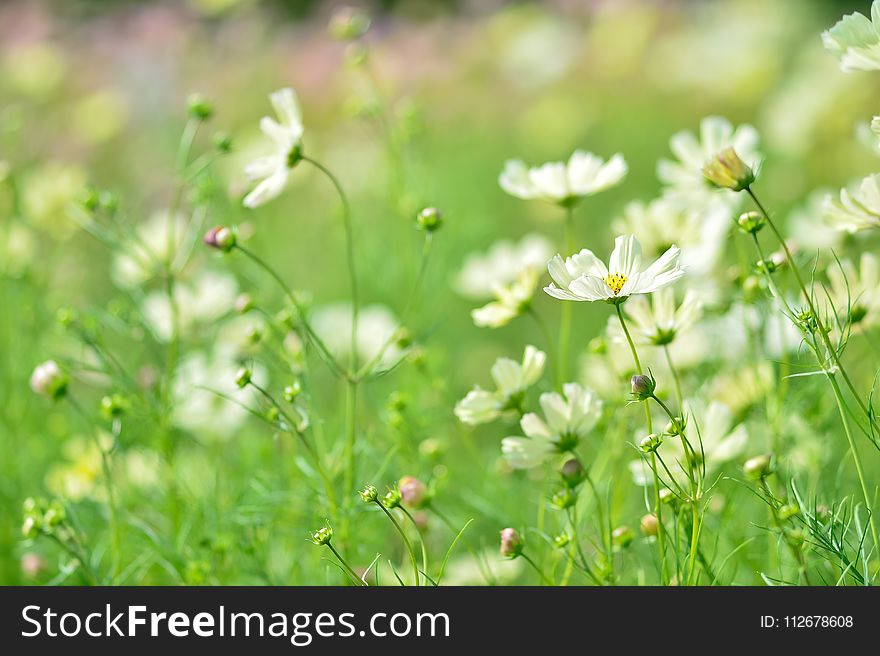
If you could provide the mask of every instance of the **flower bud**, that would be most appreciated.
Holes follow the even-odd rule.
[[[69,380],[65,373],[61,370],[58,364],[53,360],[49,360],[35,367],[30,379],[30,387],[36,393],[52,399],[57,399],[62,397],[66,392]]]
[[[778,514],[780,519],[784,521],[793,517],[799,514],[800,510],[799,506],[795,503],[786,503],[781,506],[778,510]]]
[[[396,487],[395,487],[388,490],[382,499],[382,505],[388,509],[393,509],[399,507],[402,502],[402,496],[400,490]]]
[[[669,421],[666,426],[664,432],[669,435],[674,436],[681,435],[684,431],[686,425],[684,420],[680,417],[675,417],[674,419]]]
[[[203,242],[208,246],[224,252],[230,252],[237,242],[236,233],[230,228],[223,226],[215,226],[206,233],[203,238]]]
[[[637,374],[631,377],[631,392],[634,399],[642,401],[652,397],[656,388],[656,381],[651,375],[641,374]]]
[[[622,548],[627,548],[632,542],[634,537],[630,528],[624,525],[614,529],[612,532],[612,542],[615,547]]]
[[[302,390],[301,382],[297,380],[292,383],[286,386],[283,391],[283,397],[287,402],[292,403],[298,397]]]
[[[524,543],[519,533],[514,528],[505,528],[500,533],[500,552],[502,556],[513,559],[519,556],[523,552]]]
[[[657,535],[659,528],[659,520],[655,514],[650,513],[643,516],[640,521],[640,527],[642,534],[649,538]]]
[[[586,472],[579,460],[575,458],[571,458],[564,463],[560,471],[560,476],[567,486],[572,488],[576,487],[584,480]]]
[[[24,576],[29,579],[36,579],[46,568],[46,560],[40,555],[33,552],[27,552],[22,555],[21,562],[21,569]]]
[[[651,433],[640,441],[639,446],[640,450],[645,453],[651,453],[656,451],[662,443],[662,437],[655,433]]]
[[[420,480],[412,476],[404,476],[399,481],[398,486],[403,503],[408,506],[416,508],[424,507],[428,500],[428,491],[426,485]]]
[[[242,367],[238,369],[235,375],[235,383],[239,388],[243,388],[247,386],[251,381],[252,377],[252,372],[246,367]]]
[[[564,548],[570,544],[572,538],[570,534],[566,532],[563,532],[553,537],[553,544],[555,548],[560,549]]]
[[[357,39],[367,32],[370,26],[370,18],[368,14],[359,8],[345,6],[347,7],[341,7],[334,12],[329,22],[328,29],[331,36],[342,41],[348,41]]]
[[[749,211],[740,215],[737,221],[739,228],[744,232],[748,234],[757,234],[764,226],[766,222],[764,217],[760,212],[754,211]]]
[[[418,227],[428,232],[435,232],[442,224],[442,214],[435,207],[427,207],[420,211],[417,217],[417,223]]]
[[[379,497],[378,491],[376,487],[372,485],[368,485],[358,492],[362,500],[366,503],[373,503],[377,501]]]
[[[764,478],[772,473],[772,458],[770,454],[762,454],[748,459],[743,466],[743,473],[749,478],[755,480],[759,480]]]
[[[279,409],[275,406],[271,406],[266,412],[265,419],[271,424],[276,424],[279,420],[281,415]]]
[[[234,311],[239,314],[245,314],[254,308],[254,306],[252,297],[248,294],[242,293],[235,299],[233,307]]]
[[[100,410],[102,414],[106,419],[111,420],[125,413],[130,408],[130,403],[124,396],[117,394],[105,396],[101,399],[100,406]]]
[[[730,189],[734,191],[741,191],[750,187],[755,181],[755,173],[739,156],[733,147],[728,147],[717,154],[704,165],[703,170],[704,178],[712,185],[716,187]]]
[[[660,502],[667,505],[672,505],[677,501],[677,497],[675,495],[670,489],[666,488],[662,488],[659,493]]]
[[[66,518],[66,511],[59,501],[52,501],[43,516],[43,523],[45,527],[53,528],[62,524]]]
[[[232,149],[232,138],[228,133],[222,132],[218,132],[213,135],[212,140],[214,146],[217,151],[222,154],[228,154]]]
[[[567,509],[575,505],[577,498],[570,488],[567,487],[553,494],[551,501],[552,505],[559,509]]]
[[[202,94],[194,93],[189,96],[187,100],[187,111],[190,117],[202,121],[208,120],[213,114],[213,106]]]
[[[312,533],[310,540],[316,545],[321,546],[329,544],[331,542],[333,535],[333,529],[329,526],[325,526]]]

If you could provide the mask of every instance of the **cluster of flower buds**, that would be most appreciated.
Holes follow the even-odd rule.
[[[30,387],[36,393],[52,399],[58,399],[64,396],[67,390],[69,382],[69,378],[61,369],[55,360],[49,360],[42,363],[35,368],[30,379]]]
[[[23,504],[23,516],[22,533],[25,539],[34,540],[41,534],[52,535],[66,520],[66,512],[60,502],[54,500],[50,502],[44,499],[27,498]]]

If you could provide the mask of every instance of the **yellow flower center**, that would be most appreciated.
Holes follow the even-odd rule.
[[[604,279],[605,282],[615,295],[619,294],[621,290],[628,280],[627,276],[617,273],[606,275]]]

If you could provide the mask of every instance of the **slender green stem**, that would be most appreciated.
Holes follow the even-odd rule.
[[[658,548],[660,553],[661,579],[664,585],[668,582],[668,574],[665,553],[665,530],[662,520],[662,512],[660,496],[660,481],[657,471],[655,453],[652,451],[650,459],[654,485],[654,512],[658,520]],[[642,368],[637,349],[627,326],[621,307],[621,303],[615,303],[615,309],[622,329],[629,345],[638,375],[642,373]],[[647,430],[649,434],[653,433],[653,427],[650,407],[647,402],[643,402],[646,416]]]
[[[400,508],[411,523],[419,537],[422,561],[422,570],[426,575],[428,571],[428,563],[427,550],[424,538],[418,525],[415,519],[407,509],[402,506]]]
[[[352,578],[362,586],[366,586],[367,585],[357,574],[350,566],[347,562],[342,556],[333,546],[330,542],[327,542],[326,545],[336,557]]]
[[[562,384],[566,381],[568,373],[568,360],[571,337],[573,307],[571,302],[566,302],[561,305],[560,325],[558,341],[558,364],[556,371],[557,387],[561,388]],[[572,207],[566,207],[564,238],[566,258],[574,253],[575,244],[574,229],[574,213]]]
[[[544,574],[535,562],[525,553],[521,551],[520,556],[529,563],[539,576],[542,582],[548,585],[554,585]]]
[[[416,555],[411,542],[405,532],[391,512],[378,500],[375,503],[379,506],[392,523],[397,531],[400,535],[404,543],[410,557],[414,578],[414,586],[420,586],[420,574]]]
[[[360,304],[358,283],[357,278],[351,208],[348,198],[339,180],[329,169],[319,162],[309,157],[303,157],[303,161],[308,162],[324,174],[334,187],[341,200],[343,225],[345,236],[346,258],[349,275],[352,306],[351,335],[351,361],[350,370],[352,374],[357,371],[358,363],[357,341],[359,308]]]
[[[812,316],[817,323],[820,336],[829,354],[841,375],[845,383],[862,411],[876,431],[880,429],[873,414],[865,403],[842,364],[837,350],[832,344],[817,312],[810,293],[803,280],[789,248],[782,235],[768,213],[751,188],[749,186],[746,191],[760,211],[777,240],[781,246],[799,287],[805,298]]]

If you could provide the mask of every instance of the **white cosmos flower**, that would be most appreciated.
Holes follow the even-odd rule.
[[[698,458],[703,456],[707,477],[720,466],[740,456],[745,450],[748,440],[748,433],[744,424],[734,424],[734,415],[730,408],[724,404],[714,400],[710,401],[707,405],[695,400],[685,400],[685,409],[687,417],[687,437]],[[667,435],[658,449],[658,453],[680,485],[685,485],[687,468],[681,437]],[[634,482],[638,485],[645,486],[653,483],[653,475],[645,460],[630,461],[630,469]],[[659,471],[664,479],[668,475],[661,467]]]
[[[871,19],[859,13],[847,14],[831,28],[822,33],[822,41],[824,46],[838,58],[842,71],[865,70],[880,70],[880,1],[874,0],[871,9]]]
[[[399,322],[392,311],[383,305],[375,304],[359,308],[357,326],[357,353],[359,362],[363,364],[371,361],[382,353],[376,366],[378,370],[384,370],[392,366],[402,357],[404,352],[393,339],[400,328]],[[351,304],[339,303],[321,307],[314,312],[312,319],[312,327],[334,356],[341,358],[351,358],[351,345],[352,309]],[[390,345],[381,352],[390,339]]]
[[[272,142],[273,150],[271,154],[257,159],[246,166],[245,173],[252,180],[259,181],[253,190],[244,197],[243,204],[249,208],[256,208],[275,198],[282,193],[287,183],[290,170],[301,159],[301,141],[304,130],[301,111],[296,94],[291,88],[284,88],[270,94],[270,101],[279,120],[266,116],[261,119],[260,127],[263,132]]]
[[[849,318],[852,323],[860,327],[870,327],[880,324],[880,261],[873,253],[863,252],[860,257],[858,270],[851,260],[842,260],[839,266],[829,266],[827,273],[830,284],[829,292],[835,309],[843,322],[847,319],[846,315],[849,308]]]
[[[558,254],[548,263],[548,270],[554,282],[543,289],[547,294],[561,300],[621,302],[631,295],[651,293],[676,281],[685,273],[680,263],[680,249],[672,244],[656,261],[642,269],[641,246],[634,235],[617,237],[607,266],[589,250],[585,249],[565,260]]]
[[[670,138],[670,148],[678,161],[662,159],[658,162],[657,171],[658,178],[667,186],[666,193],[692,203],[696,207],[711,204],[713,197],[720,193],[706,181],[703,171],[704,166],[721,151],[732,147],[743,161],[753,170],[757,168],[760,158],[757,148],[759,139],[757,131],[750,125],[745,124],[735,128],[727,119],[710,115],[701,121],[699,138],[688,130],[677,133]],[[729,191],[719,195],[731,204],[739,203],[737,194]]]
[[[880,228],[880,174],[874,174],[864,178],[855,189],[841,189],[838,199],[829,194],[823,202],[823,211],[826,222],[835,228],[852,233],[872,228]]]
[[[541,235],[532,233],[525,236],[518,242],[503,240],[494,243],[486,253],[471,253],[465,259],[463,266],[454,283],[456,290],[463,296],[477,300],[484,300],[493,297],[497,286],[513,284],[524,268],[543,268],[553,253],[551,242]]]
[[[203,271],[196,276],[192,283],[178,282],[173,289],[177,314],[178,328],[182,334],[187,334],[200,325],[208,324],[218,319],[233,309],[237,291],[237,284],[235,278],[228,275],[210,271]],[[167,295],[164,291],[153,291],[146,296],[142,304],[142,310],[145,319],[159,340],[166,342],[172,338],[173,314]]]
[[[495,285],[495,300],[480,308],[475,309],[470,313],[476,326],[481,327],[499,328],[507,324],[515,318],[523,314],[528,308],[534,295],[540,275],[540,269],[529,267],[522,270],[515,280],[507,285]]]
[[[541,394],[540,403],[545,419],[534,413],[529,413],[523,416],[520,422],[521,427],[526,437],[515,436],[503,438],[501,447],[504,457],[513,468],[522,469],[533,468],[545,462],[556,454],[573,450],[582,438],[595,426],[601,416],[602,402],[593,392],[575,383],[563,384],[563,395],[554,392]]]
[[[169,221],[169,211],[159,211],[150,216],[148,220],[138,226],[135,236],[115,255],[112,266],[112,276],[115,283],[124,288],[138,287],[160,273],[167,262],[169,254],[169,246],[173,246],[175,254],[180,255],[183,249],[180,248],[186,234],[186,222],[182,215],[178,215],[173,221]]]
[[[718,262],[720,253],[730,227],[731,215],[729,206],[715,194],[713,202],[695,207],[668,197],[657,198],[649,202],[633,201],[626,205],[621,216],[612,223],[612,227],[620,234],[634,234],[638,239],[645,253],[651,256],[660,256],[671,244],[678,244],[682,251],[681,260],[689,275],[701,278],[708,274]]]
[[[691,289],[687,291],[680,305],[676,306],[674,291],[667,286],[652,295],[650,301],[643,297],[635,297],[622,308],[627,318],[633,338],[638,342],[660,346],[672,343],[678,335],[692,327],[700,317],[702,310],[702,301],[697,293]],[[617,343],[626,343],[626,338],[616,318],[609,318],[608,334]]]
[[[508,160],[499,178],[499,183],[503,190],[516,197],[524,199],[539,199],[567,205],[573,204],[580,198],[593,195],[619,183],[629,170],[622,154],[615,154],[606,163],[601,157],[577,149],[566,162],[552,162],[530,168],[521,160]]]
[[[531,345],[526,345],[522,362],[518,363],[508,358],[498,358],[489,372],[497,388],[493,392],[476,387],[456,404],[454,411],[459,420],[466,424],[475,425],[492,421],[506,411],[515,408],[520,402],[523,393],[542,376],[546,360],[546,354]]]

